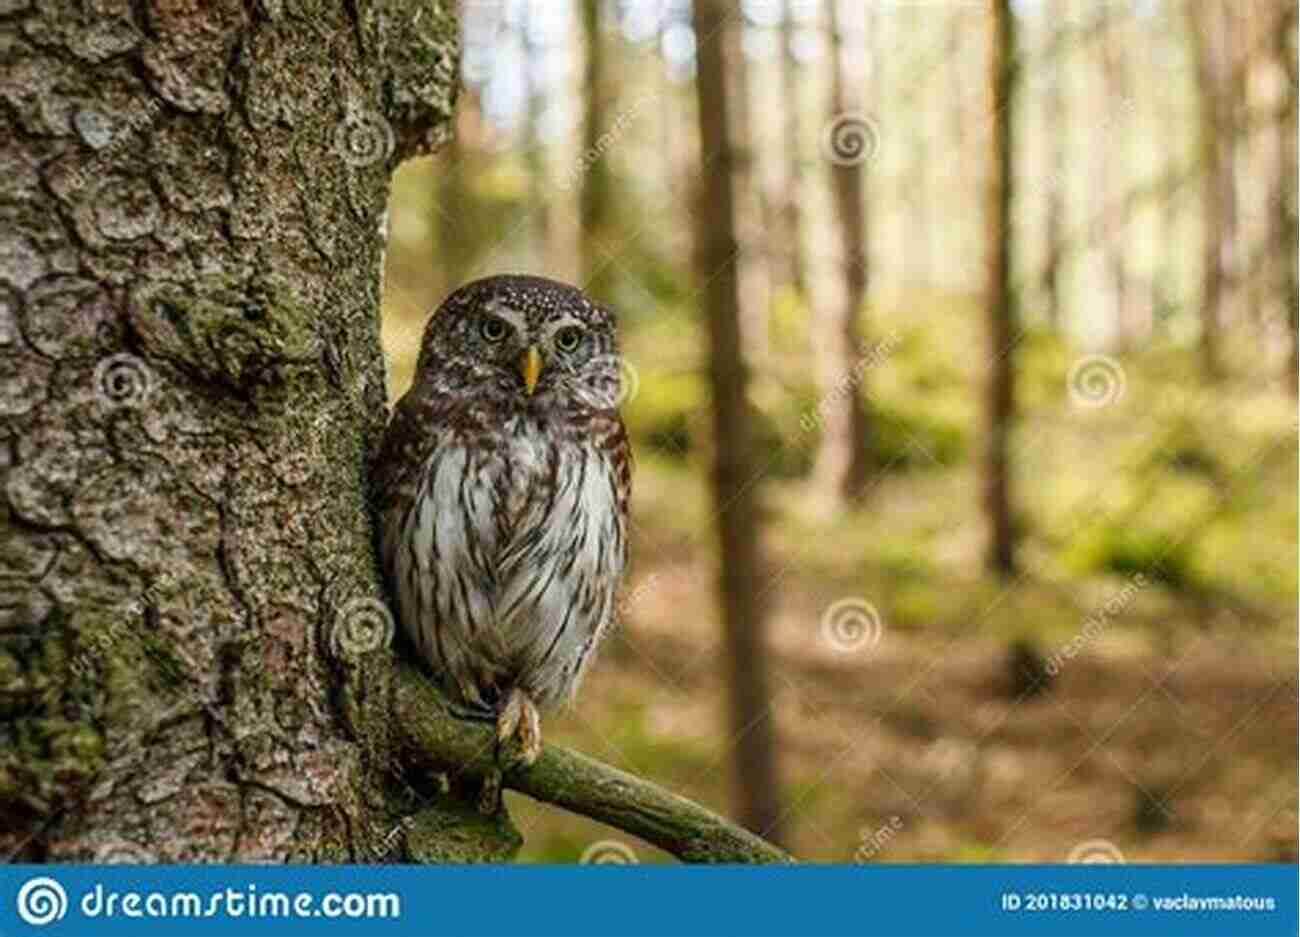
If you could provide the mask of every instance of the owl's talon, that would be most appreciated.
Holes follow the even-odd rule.
[[[510,692],[497,717],[497,739],[500,746],[513,741],[518,744],[512,760],[528,767],[535,762],[542,748],[540,717],[537,707],[528,694],[515,687]]]

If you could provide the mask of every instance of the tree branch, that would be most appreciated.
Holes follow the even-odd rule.
[[[548,744],[534,765],[507,770],[502,785],[538,800],[599,821],[639,837],[688,862],[779,863],[792,862],[791,857],[772,844],[699,805],[650,782],[573,751]],[[481,775],[496,767],[494,732],[489,725],[470,722],[451,715],[439,690],[410,664],[399,661],[395,685],[394,713],[397,729],[413,763],[425,768]]]

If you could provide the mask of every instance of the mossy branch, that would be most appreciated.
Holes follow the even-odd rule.
[[[787,863],[793,859],[774,845],[693,802],[645,780],[568,749],[547,744],[534,765],[507,770],[502,786],[633,834],[689,863]],[[412,763],[426,769],[484,775],[496,765],[494,732],[489,725],[469,722],[452,715],[436,687],[409,663],[398,663],[394,707],[396,727]]]

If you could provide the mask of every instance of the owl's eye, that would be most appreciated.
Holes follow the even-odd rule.
[[[571,352],[577,349],[581,340],[581,331],[575,327],[566,327],[559,330],[555,335],[554,341],[558,350],[565,352]]]
[[[480,326],[480,334],[486,341],[494,343],[502,340],[506,337],[508,329],[507,325],[503,320],[493,317],[487,317],[482,322]]]

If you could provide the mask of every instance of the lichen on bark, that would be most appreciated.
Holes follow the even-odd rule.
[[[378,311],[383,215],[391,168],[436,143],[451,113],[458,51],[450,4],[431,0],[61,0],[0,6],[0,122],[8,142],[0,153],[0,850],[13,858],[40,860],[270,861],[371,861],[388,836],[385,857],[499,858],[511,851],[473,832],[458,801],[444,803],[394,770],[388,713],[393,650],[386,644],[350,659],[334,639],[342,608],[378,595],[366,477],[385,417]]]

